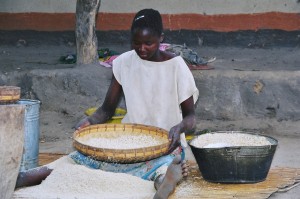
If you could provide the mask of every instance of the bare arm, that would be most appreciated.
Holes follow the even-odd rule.
[[[189,134],[190,133],[194,131],[196,126],[196,121],[194,103],[193,96],[192,96],[188,98],[188,99],[181,103],[181,105],[183,120],[178,124],[171,128],[170,132],[169,133],[169,138],[171,141],[171,143],[169,149],[169,153],[173,151],[180,143],[180,133],[184,132]]]
[[[90,116],[80,121],[74,128],[79,129],[88,126],[92,124],[97,124],[104,123],[112,117],[118,104],[121,97],[122,92],[122,87],[117,81],[113,74],[110,86],[108,90],[104,101],[101,107],[100,107]]]
[[[27,186],[32,186],[40,184],[41,182],[49,176],[52,171],[52,169],[51,169],[46,166],[40,166],[42,167],[38,167],[24,171],[19,172],[17,179],[15,188],[17,188]]]

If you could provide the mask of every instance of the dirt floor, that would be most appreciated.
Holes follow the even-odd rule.
[[[299,53],[300,55],[300,48],[283,48],[257,49],[234,47],[224,47],[220,48],[210,47],[199,47],[195,49],[201,56],[218,58],[210,66],[214,67],[214,70],[227,70],[254,71],[280,70],[295,71],[299,70],[300,62]],[[10,74],[14,73],[29,73],[35,69],[64,69],[71,70],[76,66],[73,64],[61,64],[59,61],[60,56],[70,54],[75,54],[75,46],[73,42],[66,45],[31,45],[23,41],[19,41],[12,45],[0,45],[0,74],[2,78],[0,78],[0,85],[2,84],[1,79],[7,80],[11,78]],[[73,127],[84,115],[83,111],[79,111],[76,115],[68,114],[63,111],[55,111],[51,109],[46,109],[41,106],[40,121],[40,152],[59,153],[68,153],[72,151],[72,133],[75,131]],[[296,167],[300,169],[300,147],[299,145],[300,137],[279,136],[277,134],[276,137],[279,141],[279,145],[272,166]],[[286,193],[275,194],[270,198],[280,198],[293,199],[299,198],[300,192],[300,185]],[[114,45],[104,46],[121,53],[127,50],[129,46],[123,45]],[[102,66],[98,65],[93,69],[96,70]],[[16,82],[19,80],[10,80],[10,82]],[[193,159],[191,153],[188,158]],[[68,103],[64,106],[71,106]],[[56,92],[54,89],[52,92]],[[84,105],[87,107],[90,105]]]

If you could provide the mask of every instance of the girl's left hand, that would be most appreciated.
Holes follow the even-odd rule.
[[[168,154],[174,151],[180,144],[180,134],[181,132],[180,125],[175,125],[177,126],[172,127],[170,131],[169,132],[168,138],[171,142],[168,150]]]

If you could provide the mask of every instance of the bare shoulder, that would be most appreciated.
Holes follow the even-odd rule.
[[[161,53],[163,61],[166,61],[171,59],[177,56],[176,54],[171,52],[165,51],[161,51]]]

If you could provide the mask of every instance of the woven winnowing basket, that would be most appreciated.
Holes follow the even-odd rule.
[[[18,101],[20,98],[20,94],[21,90],[20,87],[10,86],[0,86],[0,103],[12,103]]]
[[[97,125],[92,125],[79,130],[75,131],[73,137],[74,141],[73,144],[74,148],[78,150],[81,153],[91,157],[94,159],[103,161],[107,162],[122,163],[132,163],[141,162],[157,158],[167,153],[170,142],[169,142],[168,138],[168,132],[163,129],[151,126],[136,124],[99,124]],[[132,149],[119,149],[99,148],[90,146],[85,144],[80,141],[80,139],[84,138],[109,137],[111,133],[115,135],[118,134],[123,134],[125,133],[130,135],[139,134],[144,134],[152,136],[152,137],[165,140],[162,144],[154,146]]]

